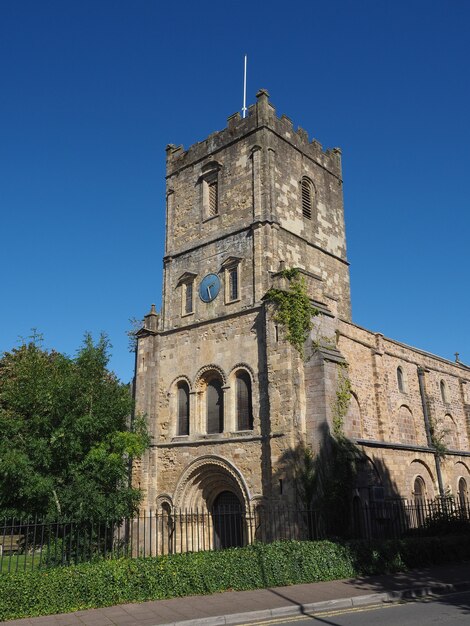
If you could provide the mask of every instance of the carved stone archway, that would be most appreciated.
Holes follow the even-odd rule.
[[[240,472],[234,465],[224,458],[214,455],[206,455],[192,462],[185,470],[181,476],[174,493],[173,501],[176,508],[204,511],[210,511],[218,495],[226,491],[231,492],[239,499],[241,507],[244,511],[248,510],[250,499],[248,488]]]
[[[192,462],[182,474],[174,493],[175,510],[189,530],[190,539],[181,535],[179,541],[183,550],[216,549],[221,547],[240,546],[248,543],[250,532],[249,508],[250,498],[248,489],[239,470],[227,460],[215,455],[207,455]]]

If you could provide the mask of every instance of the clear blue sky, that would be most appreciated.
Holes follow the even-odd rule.
[[[128,318],[144,316],[153,301],[160,306],[164,231],[164,150],[167,143],[190,145],[226,125],[226,117],[241,108],[243,53],[249,54],[248,101],[253,103],[257,89],[267,88],[279,114],[284,113],[327,147],[342,147],[349,260],[351,264],[353,320],[360,325],[451,359],[456,350],[470,363],[469,327],[470,133],[470,3],[465,0],[350,1],[230,2],[159,2],[155,0],[0,0],[0,153],[1,271],[0,351],[9,349],[34,326],[45,335],[45,345],[73,355],[86,331],[108,333],[113,346],[112,367],[125,382],[132,377],[133,360],[127,349]]]

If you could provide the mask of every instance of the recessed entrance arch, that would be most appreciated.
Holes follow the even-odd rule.
[[[225,459],[214,455],[207,455],[192,462],[185,470],[181,476],[174,495],[175,510],[181,510],[195,514],[208,516],[211,521],[211,526],[210,530],[212,547],[217,548],[239,545],[243,545],[247,542],[246,513],[249,509],[250,496],[245,482],[239,470],[231,463]]]

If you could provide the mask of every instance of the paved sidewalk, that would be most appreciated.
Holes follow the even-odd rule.
[[[163,625],[206,626],[218,626],[224,624],[237,624],[283,616],[310,614],[324,610],[364,605],[426,595],[430,593],[441,594],[470,589],[470,562],[460,564],[417,569],[411,572],[338,581],[315,583],[241,592],[227,592],[206,596],[195,596],[133,604],[127,604],[99,609],[79,611],[73,613],[3,622],[11,626],[159,626]]]

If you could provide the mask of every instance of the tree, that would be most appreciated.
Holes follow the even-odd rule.
[[[117,377],[107,369],[109,358],[109,342],[103,335],[96,344],[88,334],[75,358],[41,348],[40,336],[34,335],[29,341],[4,354],[0,361],[0,515],[5,516],[37,516],[43,518],[72,518],[80,522],[89,519],[120,519],[136,511],[141,497],[140,491],[130,486],[128,477],[129,457],[140,457],[150,442],[143,419],[136,419],[130,428],[132,400],[128,387],[118,381]]]

